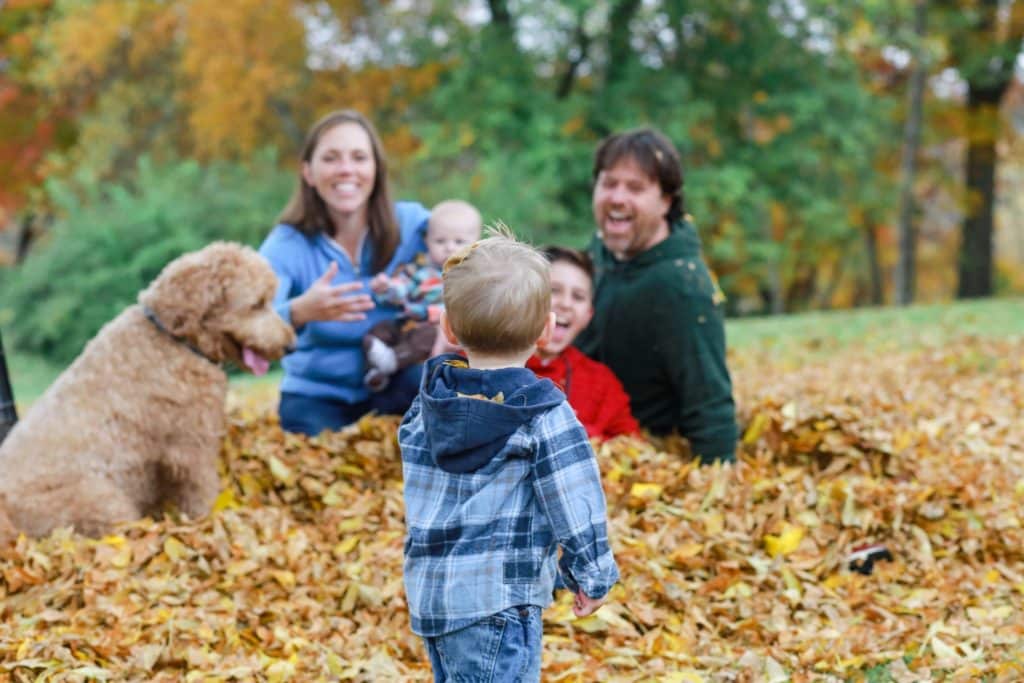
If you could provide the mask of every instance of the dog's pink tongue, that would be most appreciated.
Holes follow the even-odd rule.
[[[267,373],[269,369],[270,362],[248,347],[243,347],[243,363],[257,376],[261,376]]]

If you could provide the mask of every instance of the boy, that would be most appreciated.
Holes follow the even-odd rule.
[[[438,346],[437,324],[442,306],[442,289],[441,268],[449,256],[480,238],[482,223],[480,214],[472,205],[460,200],[446,200],[432,208],[425,240],[427,249],[426,258],[421,255],[416,261],[405,265],[392,278],[381,272],[370,281],[370,288],[377,303],[403,308],[399,319],[384,321],[374,326],[362,341],[367,365],[364,383],[371,391],[381,391],[386,388],[392,376],[400,370],[426,360]]]
[[[619,576],[607,539],[606,505],[595,457],[586,435],[561,392],[547,379],[540,380],[523,365],[550,337],[555,321],[551,308],[549,265],[544,256],[504,231],[462,250],[446,261],[444,272],[444,310],[440,317],[440,329],[450,343],[462,346],[467,360],[451,353],[428,360],[420,390],[398,432],[403,461],[407,533],[405,548],[404,579],[413,631],[424,638],[436,680],[540,681],[542,608],[549,604],[558,568],[575,596],[574,614],[584,617],[598,608]],[[557,546],[563,551],[556,569]]]
[[[576,337],[587,325],[593,316],[592,289],[593,267],[586,253],[564,247],[550,246],[542,249],[551,264],[552,311],[556,314],[556,323],[550,342],[530,358],[525,366],[539,377],[551,379],[565,394],[587,434],[592,438],[607,439],[624,434],[639,435],[639,426],[632,414],[628,397],[616,376],[607,366],[586,356],[572,345]]]

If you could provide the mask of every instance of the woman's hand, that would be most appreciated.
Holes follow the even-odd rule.
[[[368,294],[352,294],[363,289],[363,283],[356,281],[335,285],[330,284],[338,271],[337,263],[332,261],[325,273],[318,279],[301,295],[291,301],[291,316],[293,327],[298,330],[310,321],[333,321],[352,322],[364,320],[366,316],[365,312],[374,308],[374,303]]]

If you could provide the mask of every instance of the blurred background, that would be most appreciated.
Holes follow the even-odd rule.
[[[552,1],[6,0],[0,11],[0,328],[9,356],[66,364],[103,323],[118,313],[170,258],[221,237],[257,245],[268,232],[294,184],[298,150],[306,128],[326,111],[349,106],[370,115],[385,139],[396,197],[430,204],[447,197],[463,197],[535,241],[583,246],[594,233],[590,207],[591,155],[597,142],[614,129],[657,125],[675,141],[685,161],[685,199],[735,317],[1024,293],[1024,60],[1024,0],[664,0]]]

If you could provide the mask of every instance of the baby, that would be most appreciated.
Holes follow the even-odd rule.
[[[363,381],[371,391],[382,391],[396,372],[425,360],[432,355],[438,340],[437,324],[443,307],[441,270],[449,256],[481,238],[482,216],[471,204],[460,200],[445,200],[432,209],[425,240],[428,253],[401,267],[393,277],[381,272],[371,280],[370,287],[376,303],[400,307],[403,311],[396,319],[381,322],[374,326],[362,341],[368,367]]]

